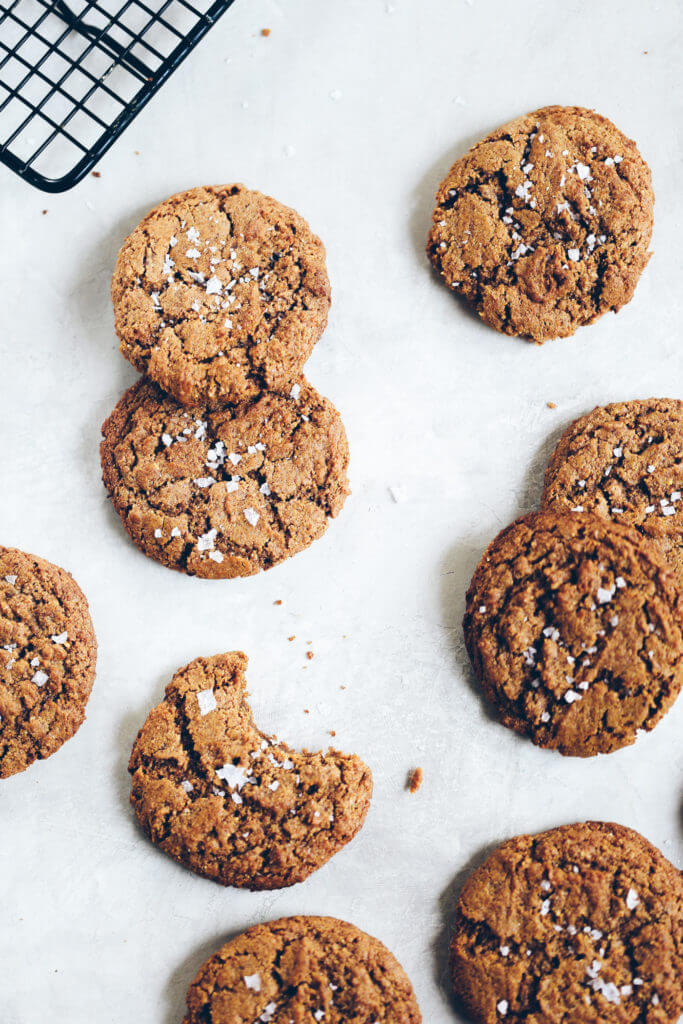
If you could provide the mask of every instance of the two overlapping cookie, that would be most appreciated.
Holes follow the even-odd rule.
[[[146,377],[128,390],[104,425],[101,455],[104,481],[114,506],[133,541],[147,555],[172,568],[207,579],[250,575],[268,568],[308,546],[325,531],[329,519],[337,515],[347,495],[348,444],[339,413],[302,377],[303,365],[326,327],[330,298],[324,246],[298,214],[274,200],[238,185],[194,189],[175,195],[155,208],[128,237],[119,254],[112,282],[115,323],[123,354]]]
[[[504,724],[530,737],[536,744],[578,757],[609,752],[634,742],[639,730],[650,731],[672,706],[683,684],[683,584],[681,575],[683,471],[680,466],[680,440],[683,430],[683,403],[666,399],[614,404],[597,410],[569,425],[548,465],[541,511],[522,517],[501,532],[489,546],[475,572],[467,596],[464,622],[465,642],[477,677]]]

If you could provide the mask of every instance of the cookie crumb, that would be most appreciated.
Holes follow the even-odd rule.
[[[556,403],[548,400],[546,404],[549,409],[553,409],[557,408]]]
[[[291,642],[295,640],[297,636],[293,635],[288,637],[288,641]]]
[[[92,171],[92,176],[95,178],[101,178],[101,172],[97,171]]]
[[[48,212],[48,210],[46,209],[44,209],[41,211],[43,215],[46,215]]]
[[[310,714],[309,709],[304,709],[304,713],[306,714]]]
[[[335,737],[336,735],[336,731],[334,730],[329,730],[328,732],[331,737]]]
[[[421,786],[423,781],[423,770],[420,766],[409,772],[407,783],[407,788],[412,795],[417,792]]]
[[[311,651],[307,651],[309,652],[306,652],[306,658],[309,660],[313,659],[314,655],[315,654]]]
[[[283,601],[280,599],[274,601],[274,605],[279,606],[283,604]]]
[[[272,31],[268,28],[263,28],[261,31],[261,36],[266,37],[270,36],[271,32]]]

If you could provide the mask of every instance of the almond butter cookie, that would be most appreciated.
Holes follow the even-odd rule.
[[[597,408],[571,423],[559,441],[546,470],[542,507],[555,511],[591,512],[631,526],[658,545],[676,573],[679,583],[683,587],[683,466],[683,403],[678,399],[652,399],[615,403]]]
[[[126,392],[102,428],[101,458],[104,483],[130,537],[144,553],[171,568],[205,578],[247,576],[270,567],[306,548],[326,531],[328,519],[339,514],[347,495],[348,448],[343,425],[335,407],[302,378],[285,393],[266,392],[254,401],[216,411],[184,408],[153,383],[142,379]]]
[[[13,548],[0,547],[0,779],[23,771],[36,760],[49,757],[77,732],[85,718],[85,710],[94,680],[97,644],[85,596],[69,573],[46,560]]]
[[[252,927],[225,945],[203,965],[188,991],[185,1024],[236,1024],[240,1022],[271,1022],[277,1024],[320,1022],[324,1024],[420,1024],[422,1018],[410,982],[399,963],[382,943],[347,922],[327,917],[301,916],[281,919]]]
[[[438,191],[427,251],[434,266],[448,287],[465,298],[487,324],[504,333],[541,341],[570,334],[610,310],[617,311],[630,300],[649,256],[654,201],[650,172],[635,144],[602,115],[580,107],[549,106],[512,121],[486,137],[453,165]]]
[[[269,197],[238,184],[192,189],[172,196],[149,213],[125,241],[118,258],[112,283],[115,324],[124,357],[184,404],[214,408],[256,397],[263,388],[281,388],[299,376],[304,364],[325,328],[331,299],[323,244],[297,213]]]
[[[246,698],[246,656],[239,651],[197,660],[175,673],[162,701],[150,713],[134,744],[129,765],[132,781],[131,803],[146,834],[166,853],[190,869],[222,884],[257,890],[281,888],[303,881],[349,842],[363,826],[372,794],[372,772],[358,757],[330,749],[325,753],[296,752],[256,728]]]
[[[637,832],[616,824],[591,821],[557,828],[534,836],[522,835],[503,843],[467,880],[460,896],[451,946],[451,964],[454,989],[474,1022],[487,1024],[676,1024],[683,1009],[683,884],[681,873]]]
[[[467,595],[464,628],[466,646],[477,678],[505,725],[530,737],[535,744],[578,757],[607,753],[634,742],[638,730],[651,730],[672,706],[683,682],[683,601],[674,574],[659,551],[630,528],[590,514],[540,512],[523,517],[506,528],[490,544],[476,570]]]

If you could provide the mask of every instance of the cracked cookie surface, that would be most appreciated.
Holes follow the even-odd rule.
[[[186,405],[202,405],[213,408],[255,397],[263,388],[279,388],[298,377],[308,356],[325,329],[330,302],[330,288],[325,263],[325,248],[300,215],[273,199],[238,184],[191,189],[173,196],[152,210],[125,241],[118,258],[112,282],[115,325],[124,356],[137,368]]]
[[[527,515],[508,526],[490,544],[476,570],[468,591],[463,626],[467,650],[477,677],[504,725],[530,737],[535,744],[578,757],[607,753],[634,742],[638,730],[651,730],[674,703],[683,681],[683,603],[674,574],[658,550],[630,528],[589,514],[543,512]]]
[[[610,404],[596,409],[572,422],[559,441],[546,470],[542,507],[557,512],[583,510],[632,526],[659,547],[676,573],[679,585],[683,587],[683,401],[670,399],[647,399]]]
[[[603,116],[584,108],[552,106],[531,113],[500,127],[455,163],[439,188],[427,248],[430,259],[448,287],[468,301],[487,324],[504,333],[541,341],[570,334],[610,310],[617,311],[630,300],[649,257],[648,248],[652,231],[654,201],[650,171],[634,144]]]
[[[536,836],[522,835],[502,844],[466,881],[459,900],[451,949],[451,973],[455,991],[476,1024],[675,1024],[683,1010],[683,884],[680,872],[637,832],[613,823],[589,822],[557,828]]]
[[[141,379],[126,392],[102,428],[101,458],[104,483],[130,537],[145,554],[169,567],[206,578],[226,578],[251,575],[303,550],[324,533],[329,518],[338,515],[347,495],[348,447],[343,425],[335,408],[302,378],[285,393],[266,392],[255,401],[214,411],[185,409],[153,383]]]
[[[197,660],[177,672],[166,689],[164,700],[151,711],[134,744],[128,768],[132,776],[131,803],[144,830],[163,851],[197,873],[221,883],[256,890],[280,888],[299,883],[324,864],[356,835],[365,820],[372,793],[372,776],[369,768],[356,756],[329,749],[326,753],[296,752],[256,728],[246,698],[246,656],[239,651]]]
[[[409,980],[397,960],[381,942],[346,922],[328,917],[300,916],[281,919],[252,927],[225,945],[203,965],[187,993],[187,1014],[182,1024],[225,1024],[269,1022],[279,1024],[323,1022],[327,1024],[420,1024],[422,1018]]]
[[[94,680],[97,645],[86,598],[69,573],[44,559],[12,548],[0,547],[0,778],[6,778],[24,770],[36,760],[49,757],[74,735],[84,720],[86,706]]]

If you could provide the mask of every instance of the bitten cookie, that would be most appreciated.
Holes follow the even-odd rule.
[[[238,1022],[272,1022],[276,1024],[319,1022],[326,1024],[420,1024],[422,1018],[409,980],[398,962],[382,943],[347,922],[327,917],[301,916],[281,919],[252,927],[224,946],[203,965],[188,991],[185,1024],[234,1024]]]
[[[6,778],[24,770],[36,760],[49,757],[77,732],[85,717],[85,709],[94,680],[97,646],[85,596],[69,573],[44,559],[12,548],[0,547],[0,778]]]
[[[280,388],[297,377],[325,327],[331,298],[323,244],[295,211],[240,184],[192,189],[173,196],[150,212],[122,245],[111,284],[116,328],[124,357],[186,405],[203,405],[211,408],[256,397],[263,388]]]
[[[574,421],[563,434],[546,470],[542,507],[555,511],[587,511],[630,525],[657,544],[676,573],[679,583],[683,586],[683,466],[683,402],[671,399],[649,399],[611,404],[598,408]]]
[[[347,474],[348,448],[343,425],[335,408],[302,378],[285,393],[267,392],[253,402],[212,412],[204,409],[186,410],[152,383],[142,379],[126,392],[102,428],[101,458],[104,483],[129,535],[142,552],[171,568],[204,578],[226,578],[251,575],[303,550],[324,533],[329,518],[338,515],[348,493]]]
[[[131,803],[145,832],[165,852],[194,871],[220,883],[257,890],[279,888],[296,884],[318,869],[356,835],[365,820],[372,793],[372,772],[358,757],[330,750],[326,753],[296,752],[256,729],[246,698],[246,656],[239,651],[208,658],[199,658],[177,672],[166,689],[165,698],[150,713],[134,744],[129,765],[132,781]]]
[[[683,884],[680,872],[637,832],[612,823],[589,822],[557,828],[536,836],[522,835],[502,844],[470,877],[461,892],[450,949],[453,987],[473,1020],[482,1024],[675,1024],[683,1010]]]
[[[430,259],[448,287],[464,297],[485,322],[499,331],[538,341],[569,335],[609,310],[617,311],[630,300],[647,261],[652,230],[654,201],[650,171],[634,144],[607,119],[588,109],[552,105],[519,118],[496,130],[455,163],[439,188],[427,249]]]
[[[510,525],[490,544],[476,570],[467,595],[464,628],[466,646],[477,678],[505,725],[529,736],[535,744],[579,757],[607,753],[634,742],[638,730],[651,730],[672,705],[683,683],[683,602],[673,573],[657,549],[631,529],[596,516],[545,512],[528,515]]]

